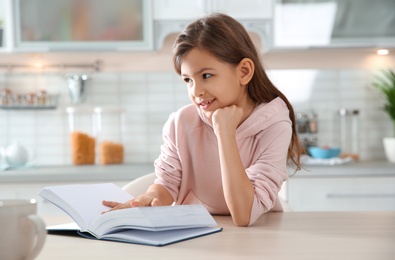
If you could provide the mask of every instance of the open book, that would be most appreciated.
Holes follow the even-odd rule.
[[[130,208],[126,209],[112,211],[102,214],[110,209],[102,204],[102,200],[107,200],[121,202],[125,202],[133,198],[131,195],[124,191],[119,187],[111,183],[105,183],[103,184],[73,185],[52,186],[46,187],[40,191],[39,195],[54,204],[68,214],[75,222],[75,224],[63,225],[48,227],[48,230],[58,230],[75,229],[81,236],[92,238],[115,241],[150,245],[161,246],[221,231],[214,219],[204,207],[198,204],[192,205],[184,205]]]

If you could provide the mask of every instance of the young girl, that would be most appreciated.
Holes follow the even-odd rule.
[[[145,193],[126,203],[104,201],[103,204],[112,208],[111,210],[129,207],[166,205],[199,203],[204,205],[211,214],[230,214],[236,226],[247,226],[253,224],[261,214],[270,211],[282,211],[278,196],[282,183],[288,178],[287,164],[291,161],[299,170],[301,149],[295,129],[294,111],[288,100],[269,80],[264,70],[258,54],[247,32],[239,22],[224,14],[212,14],[190,24],[177,38],[173,47],[173,60],[176,71],[184,80],[192,103],[171,114],[163,129],[164,143],[161,147],[161,154],[154,164],[157,178]]]

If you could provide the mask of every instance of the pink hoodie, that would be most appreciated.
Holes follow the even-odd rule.
[[[163,129],[163,135],[164,143],[161,147],[161,153],[154,163],[157,177],[155,183],[164,185],[174,198],[176,204],[190,204],[199,203],[204,205],[211,214],[230,214],[224,197],[221,178],[217,140],[210,122],[193,104],[186,106],[171,114]],[[283,182],[288,179],[287,164],[287,154],[292,132],[288,109],[283,99],[277,98],[270,102],[257,106],[251,114],[236,130],[236,136],[241,158],[247,174],[255,189],[254,200],[251,210],[250,225],[252,225],[260,215],[270,210],[277,211],[282,211],[282,207],[278,199],[278,194]]]

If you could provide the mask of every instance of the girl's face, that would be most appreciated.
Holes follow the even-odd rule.
[[[248,105],[249,100],[246,89],[246,86],[242,85],[240,79],[242,71],[239,67],[221,61],[208,52],[195,47],[187,53],[182,60],[181,69],[181,75],[188,88],[188,93],[191,100],[205,115],[211,122],[212,115],[217,109],[227,107],[233,105],[244,108]]]

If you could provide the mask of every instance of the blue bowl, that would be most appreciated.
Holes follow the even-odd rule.
[[[308,147],[308,152],[311,157],[316,158],[330,158],[337,157],[340,155],[341,149],[338,147],[322,148],[324,147]]]

